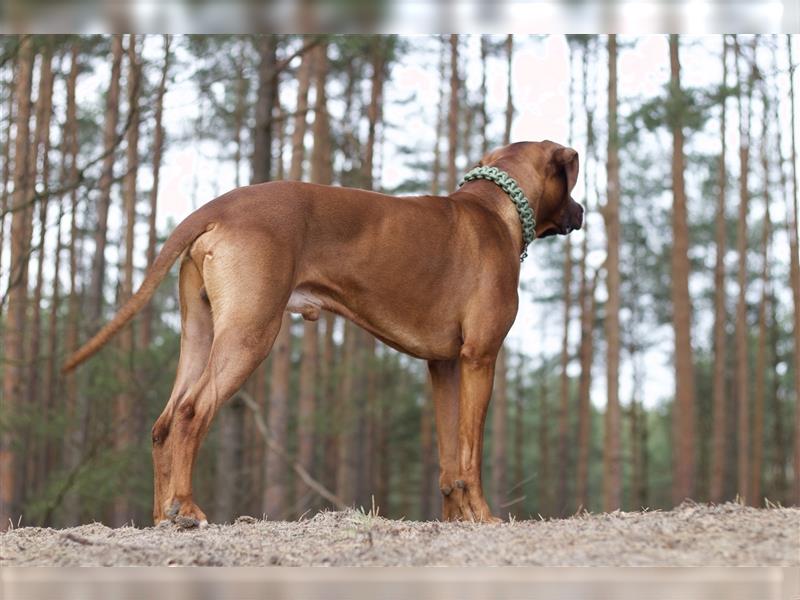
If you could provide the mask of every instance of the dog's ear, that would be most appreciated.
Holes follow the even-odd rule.
[[[571,148],[561,147],[554,151],[553,158],[553,162],[560,167],[563,167],[567,181],[567,189],[570,193],[577,183],[579,168],[579,159],[577,151]]]

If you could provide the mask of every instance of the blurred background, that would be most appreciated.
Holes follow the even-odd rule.
[[[4,33],[21,32],[59,33],[65,30],[88,33],[100,31],[155,33],[178,33],[187,31],[212,33],[272,31],[285,32],[403,33],[407,34],[464,32],[469,33],[554,33],[580,32],[643,34],[665,32],[680,32],[689,34],[743,31],[750,33],[799,32],[800,28],[800,5],[794,0],[440,0],[429,2],[414,0],[271,0],[259,2],[248,0],[171,0],[167,2],[145,2],[134,0],[74,0],[68,3],[51,0],[7,0],[0,8],[0,28]]]
[[[151,524],[150,428],[169,396],[178,357],[180,323],[175,268],[146,311],[96,357],[67,378],[58,371],[65,356],[98,329],[136,288],[159,246],[177,222],[199,205],[236,186],[273,179],[297,179],[407,194],[447,194],[487,150],[511,141],[551,139],[579,150],[582,170],[574,195],[587,208],[585,229],[569,236],[536,241],[522,269],[519,315],[499,360],[484,452],[484,485],[495,513],[523,518],[569,515],[581,510],[668,508],[684,500],[800,503],[800,442],[797,407],[800,336],[795,69],[800,50],[796,36],[417,35],[8,35],[0,38],[0,263],[2,388],[0,438],[0,522],[62,526],[88,522]],[[384,517],[426,519],[440,516],[436,439],[425,364],[394,352],[351,324],[328,313],[315,324],[288,316],[272,354],[218,416],[202,449],[195,473],[195,499],[215,522],[246,514],[284,520],[343,505],[378,509]]]

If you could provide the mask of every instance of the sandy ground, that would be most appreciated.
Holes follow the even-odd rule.
[[[685,503],[675,510],[591,515],[585,514],[567,519],[508,522],[496,525],[455,523],[393,521],[355,511],[321,513],[308,520],[296,522],[270,522],[241,516],[235,523],[181,531],[175,524],[142,529],[130,527],[113,529],[98,523],[62,530],[26,527],[0,534],[0,566],[122,566],[126,565],[281,566],[498,566],[509,565],[582,566],[727,566],[731,565],[800,566],[800,508],[755,509],[731,503],[713,506]]]

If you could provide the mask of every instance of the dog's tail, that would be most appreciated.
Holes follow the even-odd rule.
[[[209,214],[205,209],[208,204],[190,215],[179,224],[165,242],[146,275],[139,288],[119,310],[112,320],[102,327],[94,336],[67,359],[62,368],[62,372],[67,373],[96,353],[118,331],[140,311],[150,299],[174,263],[188,246],[210,226]]]

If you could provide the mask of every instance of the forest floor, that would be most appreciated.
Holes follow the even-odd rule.
[[[113,529],[97,523],[66,529],[23,527],[0,534],[0,566],[122,566],[126,565],[325,566],[500,566],[504,565],[587,566],[726,566],[731,565],[800,566],[800,508],[756,509],[735,504],[707,505],[686,502],[672,511],[618,512],[607,514],[584,514],[565,519],[513,521],[494,525],[390,520],[356,511],[322,512],[310,519],[294,522],[264,521],[242,516],[235,523],[183,530],[172,524],[146,528],[125,527]]]

